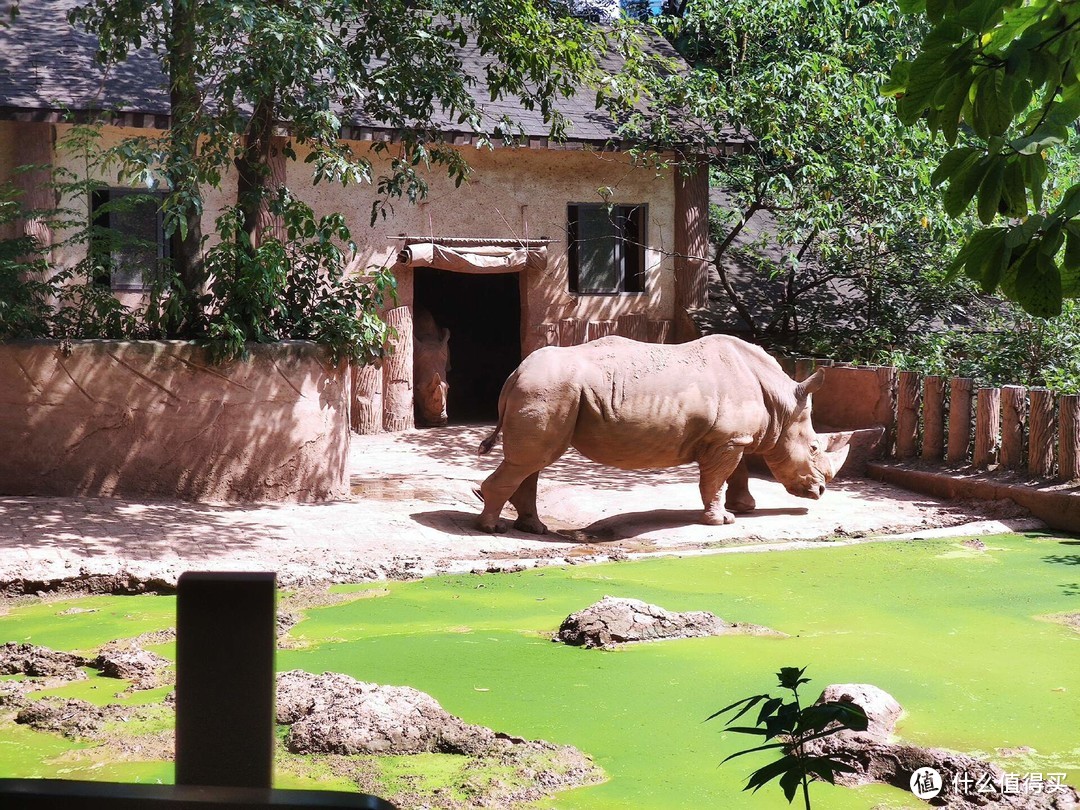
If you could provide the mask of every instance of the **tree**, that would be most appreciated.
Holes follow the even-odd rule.
[[[884,93],[895,97],[898,115],[907,125],[923,120],[929,133],[941,136],[951,149],[939,160],[932,179],[934,186],[945,186],[942,196],[947,214],[960,218],[974,203],[982,227],[972,230],[950,266],[950,274],[966,273],[987,293],[998,292],[1037,316],[1048,317],[1060,314],[1063,299],[1080,297],[1080,188],[1074,156],[1080,107],[1080,7],[1060,0],[956,0],[903,0],[903,11],[916,15],[913,27],[927,27],[917,54],[896,61]]]
[[[238,251],[215,254],[218,259],[242,264],[257,255],[265,238],[257,225],[265,207],[298,217],[293,229],[312,238],[315,232],[300,223],[311,218],[286,191],[268,188],[269,163],[277,129],[284,126],[289,140],[282,148],[285,156],[295,160],[298,146],[308,149],[314,182],[375,182],[383,196],[372,212],[372,223],[394,196],[416,200],[427,191],[421,167],[441,164],[459,184],[470,171],[462,155],[442,138],[448,122],[483,139],[513,139],[518,132],[512,119],[486,120],[476,98],[474,83],[484,82],[491,98],[514,97],[527,109],[539,108],[557,138],[565,127],[555,102],[591,82],[597,33],[567,15],[554,14],[532,0],[436,0],[421,5],[403,0],[91,0],[71,13],[71,20],[99,38],[99,59],[108,66],[144,49],[156,55],[169,79],[172,123],[164,139],[130,138],[118,148],[131,173],[164,174],[169,192],[163,207],[167,232],[174,235],[177,287],[171,299],[177,306],[175,330],[182,337],[197,329],[207,302],[203,292],[207,277],[200,230],[203,186],[220,186],[227,170],[235,167],[237,211],[225,213],[218,227],[237,243]],[[374,154],[386,157],[388,169],[379,174],[369,154],[356,154],[339,139],[343,122],[359,121],[388,128],[396,137],[374,144]],[[470,76],[462,61],[461,49],[471,41],[489,60],[483,77]],[[234,318],[234,326],[252,338],[262,330]],[[347,238],[336,222],[325,226]],[[278,250],[263,254],[288,258]]]
[[[730,207],[714,220],[717,274],[727,299],[758,341],[804,351],[830,349],[850,356],[865,355],[881,344],[901,342],[968,293],[922,281],[935,276],[943,249],[959,228],[943,216],[929,186],[934,150],[928,133],[908,130],[879,98],[878,89],[897,53],[911,53],[919,40],[919,32],[902,23],[894,1],[867,4],[856,0],[733,0],[690,0],[665,6],[678,14],[663,19],[662,30],[694,68],[688,75],[664,66],[642,67],[662,105],[626,115],[628,130],[649,143],[674,148],[688,161],[708,156],[714,185],[727,193]],[[766,311],[758,308],[729,278],[728,267],[737,251],[759,276],[775,285],[777,302]],[[732,137],[745,139],[748,148],[731,156],[724,147]],[[766,220],[752,240],[747,225]]]

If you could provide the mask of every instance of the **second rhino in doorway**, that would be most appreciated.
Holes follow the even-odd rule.
[[[619,337],[608,337],[574,347],[545,347],[528,356],[506,381],[499,398],[499,420],[494,431],[481,443],[480,454],[490,452],[501,431],[505,458],[479,488],[484,507],[477,524],[485,532],[503,531],[499,516],[508,500],[519,513],[514,528],[534,534],[547,531],[536,511],[537,484],[540,471],[558,459],[571,446],[593,461],[624,469],[667,468],[695,462],[699,465],[704,524],[733,523],[733,512],[754,508],[747,488],[744,455],[760,455],[790,494],[817,500],[847,457],[848,448],[826,448],[811,425],[811,394],[822,387],[822,371],[796,384],[764,350],[731,336],[712,335],[686,344],[668,345],[642,343]],[[730,480],[733,491],[724,496]]]
[[[415,418],[418,425],[426,427],[444,427],[448,421],[447,405],[449,386],[446,380],[449,369],[449,329],[439,326],[430,312],[422,307],[417,307],[414,314],[413,345],[414,396]]]

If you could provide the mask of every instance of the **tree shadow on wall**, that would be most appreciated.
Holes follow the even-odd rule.
[[[203,350],[178,342],[136,342],[78,341],[66,351],[53,341],[0,346],[0,400],[5,416],[0,421],[0,494],[45,495],[129,496],[217,502],[322,501],[342,495],[348,447],[347,373],[328,364],[316,346],[302,342],[255,347],[250,359],[213,366]]]

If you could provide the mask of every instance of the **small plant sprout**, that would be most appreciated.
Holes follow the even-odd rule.
[[[766,694],[747,697],[721,709],[708,717],[708,721],[730,712],[736,712],[727,723],[726,730],[761,737],[764,743],[735,753],[725,758],[721,764],[742,755],[774,749],[782,754],[780,758],[753,771],[744,790],[755,791],[777,777],[789,803],[793,802],[801,785],[806,810],[811,810],[808,785],[811,780],[822,780],[835,784],[835,774],[856,771],[851,764],[838,757],[812,752],[806,745],[844,730],[865,731],[869,721],[864,711],[853,704],[833,701],[802,707],[798,689],[811,680],[804,677],[805,668],[784,667],[777,674],[780,687],[792,693],[789,701]],[[735,726],[735,722],[760,704],[755,726]]]

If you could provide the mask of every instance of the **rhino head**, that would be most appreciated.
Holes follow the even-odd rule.
[[[828,442],[815,433],[811,419],[811,395],[820,388],[824,380],[824,372],[820,370],[806,380],[795,385],[793,413],[784,423],[780,438],[772,451],[764,454],[765,460],[774,476],[794,496],[819,499],[824,493],[826,484],[833,479],[846,460],[849,450],[846,437],[832,437]]]
[[[435,339],[417,337],[414,347],[414,395],[416,420],[419,425],[431,427],[444,426],[448,423],[447,402],[449,386],[445,380],[449,365],[448,348],[449,330],[444,328]]]

